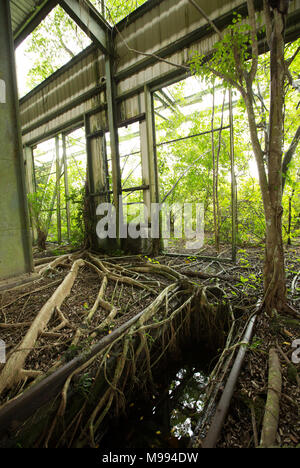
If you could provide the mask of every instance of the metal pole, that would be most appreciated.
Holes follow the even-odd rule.
[[[66,141],[66,135],[64,134],[62,135],[63,155],[64,175],[65,194],[66,204],[66,208],[67,228],[68,242],[70,242],[71,232],[70,211],[69,189],[68,176],[67,154]]]
[[[227,415],[235,387],[245,356],[247,350],[247,346],[250,342],[257,315],[254,315],[250,321],[238,353],[221,398],[216,410],[215,415],[210,426],[210,428],[202,446],[202,448],[214,448],[219,438],[223,424]]]
[[[60,177],[61,173],[60,160],[59,136],[56,136],[55,140],[56,148],[56,195],[57,205],[56,209],[57,215],[57,240],[60,245],[61,243],[61,207],[60,186]]]

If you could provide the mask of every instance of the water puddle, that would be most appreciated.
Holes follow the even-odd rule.
[[[156,391],[151,395],[142,395],[129,403],[126,410],[127,416],[121,417],[110,425],[109,431],[98,441],[98,445],[110,448],[186,448],[192,435],[204,403],[205,391],[208,379],[204,371],[190,364],[160,375],[160,381],[156,385]]]

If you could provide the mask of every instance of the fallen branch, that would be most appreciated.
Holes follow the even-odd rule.
[[[275,446],[279,418],[280,406],[280,401],[282,385],[282,378],[279,358],[276,350],[272,348],[269,353],[269,366],[268,389],[268,393],[263,423],[260,446],[262,448],[270,448]]]

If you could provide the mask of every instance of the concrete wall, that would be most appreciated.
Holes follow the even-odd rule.
[[[32,257],[29,236],[28,221],[24,191],[24,169],[18,113],[18,107],[14,59],[14,52],[10,27],[9,8],[7,0],[1,0],[0,5],[0,280],[30,272],[32,268]]]

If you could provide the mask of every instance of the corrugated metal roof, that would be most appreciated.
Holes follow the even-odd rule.
[[[145,8],[144,15],[140,13],[115,38],[116,63],[115,76],[117,84],[117,99],[120,116],[125,120],[139,115],[143,110],[141,96],[145,85],[160,86],[171,80],[182,79],[185,69],[180,68],[188,62],[191,53],[196,51],[201,55],[205,55],[211,51],[217,36],[200,14],[193,10],[188,0],[150,0],[153,9]],[[21,121],[24,144],[31,144],[44,138],[45,136],[60,130],[59,126],[75,124],[82,116],[82,111],[89,112],[99,105],[103,108],[105,101],[105,87],[103,78],[105,74],[104,54],[94,45],[88,48],[26,96],[20,100]],[[200,0],[208,4],[207,11],[218,27],[222,28],[231,23],[233,11],[243,12],[246,16],[246,0]],[[300,0],[294,0],[291,4],[286,37],[288,41],[299,37],[300,23]],[[158,57],[165,59],[169,62],[159,60]],[[105,115],[101,120],[105,121]]]
[[[11,16],[13,34],[15,41],[19,42],[26,37],[49,12],[58,2],[53,0],[10,0]]]

